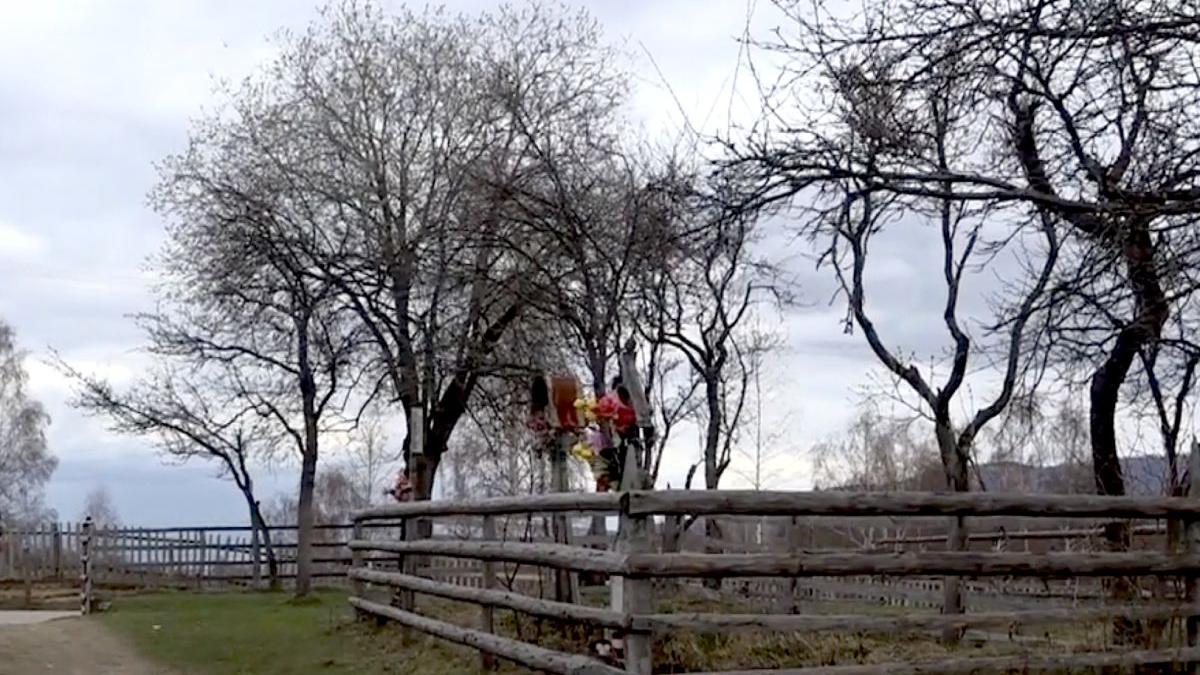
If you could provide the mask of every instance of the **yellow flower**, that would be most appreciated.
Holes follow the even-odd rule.
[[[575,400],[574,405],[581,425],[590,424],[596,420],[595,413],[596,401],[590,398],[579,398]]]
[[[573,456],[584,462],[590,462],[595,456],[594,450],[585,441],[580,441],[570,448],[570,452]]]

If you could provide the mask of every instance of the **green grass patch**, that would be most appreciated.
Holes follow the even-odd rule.
[[[198,594],[162,593],[123,598],[98,619],[124,637],[147,656],[184,673],[202,675],[289,675],[294,673],[429,675],[476,672],[479,657],[474,651],[418,634],[406,645],[398,628],[375,626],[373,622],[354,622],[343,591],[322,591],[309,600],[294,602],[279,593]]]
[[[378,626],[374,621],[355,622],[343,591],[324,591],[298,603],[281,593],[204,594],[172,592],[118,598],[98,619],[126,637],[146,655],[187,675],[281,675],[294,673],[440,675],[478,672],[478,652],[412,631],[407,642],[401,629],[393,625]],[[744,668],[773,668],[933,659],[953,656],[1009,654],[1030,651],[1069,651],[1083,641],[1094,647],[1105,645],[1105,626],[1078,626],[1027,636],[1040,638],[1037,644],[1006,642],[980,644],[969,641],[949,650],[932,634],[888,635],[755,633],[695,634],[680,630],[659,637],[654,644],[657,668],[663,673]],[[566,652],[583,653],[590,639],[600,637],[600,631],[539,620],[498,609],[495,619],[498,633]],[[661,611],[755,612],[753,603],[663,592]],[[477,625],[478,608],[466,604],[421,597],[418,612],[462,626]],[[804,603],[804,611],[818,613],[859,613],[888,615],[912,610],[842,603]],[[498,672],[515,674],[529,672],[507,664]]]

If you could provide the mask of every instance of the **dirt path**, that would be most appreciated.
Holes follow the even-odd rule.
[[[68,618],[23,625],[0,624],[0,675],[27,675],[44,673],[51,675],[178,675],[172,671],[152,664],[97,623],[79,618]]]

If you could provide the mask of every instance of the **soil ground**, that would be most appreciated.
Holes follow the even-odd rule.
[[[29,675],[35,673],[53,675],[172,675],[172,671],[153,664],[105,627],[97,622],[75,617],[62,619],[63,613],[49,612],[14,612],[0,611],[0,675]]]

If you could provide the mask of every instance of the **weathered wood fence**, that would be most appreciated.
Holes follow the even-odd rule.
[[[255,578],[253,537],[246,526],[198,526],[155,528],[97,528],[94,534],[95,583],[101,587],[211,587],[251,585]],[[659,522],[654,549],[700,552],[751,553],[785,552],[798,542],[807,550],[941,550],[946,535],[924,534],[937,528],[926,518],[892,519],[882,526],[864,527],[851,535],[848,526],[826,527],[820,518],[797,518],[732,516],[719,519],[722,538],[708,538],[700,526],[673,543],[670,528]],[[78,584],[82,523],[52,523],[37,528],[0,533],[0,583]],[[882,579],[863,577],[799,579],[794,585],[797,599],[859,602],[913,608],[941,608],[942,591],[940,579],[904,578]],[[962,584],[964,600],[969,609],[991,610],[1080,605],[1102,601],[1105,596],[1097,579],[1050,581],[996,579]],[[1096,526],[974,532],[970,538],[973,547],[987,550],[1008,541],[1010,550],[1085,550],[1102,546],[1103,527]],[[348,545],[352,524],[318,524],[316,575],[323,583],[342,584],[353,557]],[[480,586],[483,582],[483,562],[469,559],[439,558],[422,569],[422,575],[465,586]],[[527,566],[500,566],[501,585],[537,595],[550,582],[548,571]],[[295,578],[295,526],[271,526],[281,581]],[[778,584],[759,579],[728,586],[742,599],[757,600],[768,607],[780,599]],[[481,535],[478,519],[446,517],[435,538],[449,540],[477,538]],[[501,532],[502,538],[531,542],[552,542],[554,537],[541,531],[546,514],[521,521],[515,532]],[[1166,526],[1162,521],[1132,527],[1137,547],[1162,549]],[[581,518],[573,524],[571,542],[577,545],[612,548],[614,537],[585,534],[591,519]],[[397,524],[369,523],[363,527],[380,530],[380,537],[399,536]],[[398,556],[378,555],[371,565],[377,569],[398,566]],[[259,545],[259,582],[266,580],[266,550]]]
[[[1034,669],[1070,669],[1194,663],[1200,660],[1193,617],[1200,616],[1194,580],[1200,577],[1200,560],[1194,523],[1200,522],[1200,500],[1180,498],[1070,496],[981,493],[968,494],[702,491],[655,491],[618,494],[558,494],[459,502],[439,501],[394,505],[364,512],[355,518],[351,604],[358,610],[537,669],[555,673],[618,673],[619,669],[583,654],[559,652],[495,633],[493,615],[496,608],[613,631],[624,638],[624,671],[647,674],[653,671],[652,645],[657,636],[674,632],[725,633],[732,631],[829,632],[892,634],[919,631],[946,633],[1031,625],[1076,624],[1121,618],[1172,625],[1175,646],[1140,649],[1127,646],[1076,652],[1066,650],[862,666],[799,668],[780,671],[797,675],[880,673],[956,673]],[[680,516],[701,518],[729,516],[844,519],[884,517],[1084,519],[1090,521],[1168,520],[1188,526],[1185,550],[1038,552],[997,550],[967,551],[806,550],[798,540],[792,551],[743,553],[660,552],[649,535],[656,521]],[[935,583],[930,577],[989,580],[1016,577],[1043,579],[1157,578],[1176,582],[1171,592],[1160,593],[1151,603],[1130,597],[1119,603],[1098,601],[1094,606],[891,616],[804,614],[804,602],[758,614],[715,612],[663,613],[654,600],[655,579],[743,579],[797,588],[791,581],[854,579],[863,577]],[[600,550],[571,544],[504,541],[494,536],[497,518],[525,514],[617,515],[620,525],[616,549]],[[495,563],[533,565],[554,569],[610,575],[608,606],[601,607],[541,598],[496,587]],[[474,588],[421,576],[423,559],[433,556],[479,561],[483,582]],[[412,594],[427,595],[479,605],[479,624],[467,627],[419,613]],[[482,520],[476,537],[456,541],[414,538],[414,521],[470,516]],[[408,538],[372,536],[369,525],[408,523]],[[402,556],[400,570],[376,569],[370,555]],[[372,585],[397,591],[391,603],[371,598]]]
[[[267,548],[261,543],[256,547],[249,526],[191,526],[187,527],[93,527],[89,541],[93,583],[99,587],[113,586],[138,588],[243,586],[267,580]],[[31,529],[0,532],[0,583],[24,583],[74,585],[79,583],[85,527],[83,523],[53,523]],[[344,584],[353,555],[348,545],[353,524],[318,524],[314,548],[314,576],[326,583]],[[278,562],[278,577],[285,582],[295,578],[296,526],[271,526],[272,547]],[[421,573],[466,585],[482,583],[481,567],[467,560],[444,559]],[[515,585],[531,592],[547,581],[536,571],[503,570]],[[471,536],[471,532],[452,525],[439,530],[435,538],[453,540]],[[372,563],[379,568],[398,565],[396,556],[379,555]],[[576,542],[608,546],[607,537],[578,536]],[[398,532],[381,532],[379,536],[398,536]],[[382,530],[394,527],[385,523],[375,526]],[[531,540],[544,540],[549,537],[537,534]]]
[[[262,543],[256,545],[249,526],[145,527],[99,527],[92,528],[90,551],[94,583],[135,586],[190,585],[205,583],[245,583],[267,576],[267,553]],[[37,528],[0,532],[0,582],[76,582],[80,568],[84,527],[82,523],[52,523]],[[315,544],[315,577],[342,581],[351,556],[346,542],[352,525],[317,525],[317,540]],[[270,528],[273,538],[272,547],[278,562],[280,579],[290,579],[295,577],[296,526],[275,526]]]

